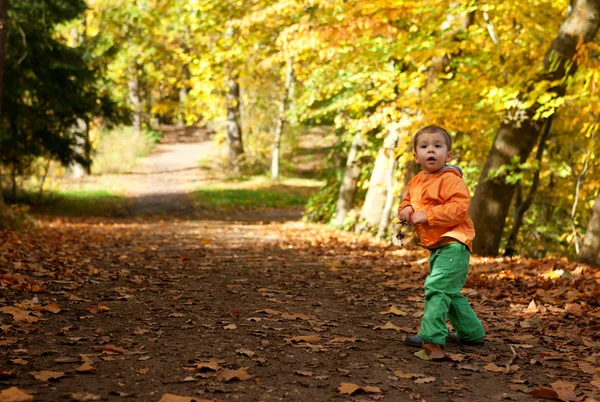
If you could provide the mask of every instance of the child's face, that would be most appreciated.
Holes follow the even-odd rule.
[[[434,173],[440,170],[448,162],[452,159],[452,152],[448,150],[448,147],[443,134],[436,132],[430,133],[423,133],[418,136],[414,154],[416,163],[421,165],[426,172],[430,173]]]

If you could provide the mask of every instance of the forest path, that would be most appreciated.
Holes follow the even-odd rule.
[[[402,342],[407,335],[417,333],[423,309],[423,282],[427,274],[427,252],[419,248],[397,248],[325,226],[307,223],[280,215],[277,220],[249,211],[236,220],[226,211],[210,216],[191,214],[168,202],[183,202],[192,186],[186,173],[194,171],[194,180],[205,180],[194,168],[200,149],[188,144],[189,159],[163,157],[182,150],[176,143],[158,149],[132,174],[123,176],[139,185],[130,189],[140,200],[131,213],[120,218],[92,217],[40,217],[38,225],[23,232],[0,233],[0,265],[7,268],[2,276],[0,380],[4,390],[14,387],[33,393],[36,401],[84,401],[93,400],[155,402],[226,401],[466,401],[531,401],[529,390],[552,397],[559,388],[562,400],[600,400],[600,311],[596,273],[565,266],[565,261],[524,261],[519,263],[501,259],[476,259],[465,291],[488,332],[486,347],[446,346],[443,360],[424,360]],[[539,272],[568,270],[573,276],[545,279]]]

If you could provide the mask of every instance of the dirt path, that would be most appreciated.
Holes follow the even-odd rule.
[[[423,250],[397,249],[318,225],[246,214],[244,221],[216,217],[199,219],[171,203],[180,202],[200,175],[193,168],[197,154],[208,144],[163,145],[135,171],[139,186],[130,190],[140,199],[133,209],[137,216],[120,219],[43,219],[38,227],[20,234],[1,234],[0,266],[8,267],[2,277],[0,381],[4,390],[14,387],[31,392],[37,401],[101,400],[118,401],[334,401],[338,400],[435,401],[532,401],[526,392],[546,388],[547,395],[558,395],[551,385],[562,380],[565,396],[572,385],[575,398],[600,399],[600,387],[593,382],[600,376],[600,310],[595,302],[594,277],[582,270],[570,281],[543,282],[535,272],[535,263],[512,268],[501,260],[477,260],[466,292],[490,333],[485,348],[446,347],[447,358],[437,362],[423,360],[402,343],[405,336],[417,332],[422,310],[422,285],[426,270]],[[554,309],[549,307],[555,294],[564,296]],[[528,306],[533,297],[538,301],[539,311]],[[571,305],[570,315],[562,306],[565,297]],[[555,269],[567,268],[556,261]]]

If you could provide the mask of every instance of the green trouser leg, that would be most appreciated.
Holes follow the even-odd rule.
[[[485,336],[485,332],[483,326],[470,306],[466,298],[459,293],[467,278],[470,257],[470,253],[467,247],[461,243],[453,243],[441,247],[432,252],[430,259],[430,273],[424,284],[425,298],[424,314],[422,319],[421,330],[417,335],[427,343],[444,345],[448,331],[445,319],[449,319],[457,333],[459,339],[467,341],[478,339]]]

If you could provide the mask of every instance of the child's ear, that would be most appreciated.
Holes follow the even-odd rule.
[[[448,162],[452,160],[452,151],[448,151],[447,157],[446,158],[446,162]]]
[[[416,164],[420,164],[420,163],[417,156],[416,152],[413,152],[414,159]]]

